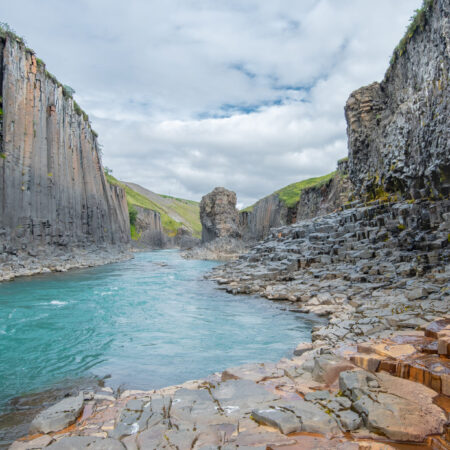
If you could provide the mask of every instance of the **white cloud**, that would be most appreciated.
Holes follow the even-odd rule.
[[[280,187],[303,178],[333,171],[337,159],[347,154],[343,107],[351,91],[382,77],[394,47],[402,35],[409,18],[421,0],[344,0],[337,2],[333,0],[231,0],[224,2],[209,0],[160,1],[156,0],[131,0],[127,2],[50,0],[17,0],[3,6],[3,19],[24,36],[59,79],[75,88],[79,102],[89,114],[104,146],[104,162],[119,178],[136,182],[154,191],[197,199],[219,184],[237,191],[240,203],[248,204]]]

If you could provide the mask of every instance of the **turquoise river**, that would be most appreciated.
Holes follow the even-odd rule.
[[[197,379],[229,367],[252,361],[275,361],[288,354],[298,342],[310,339],[311,317],[290,312],[282,305],[257,297],[247,296],[233,296],[218,289],[215,284],[204,279],[205,273],[217,264],[213,262],[184,260],[177,251],[156,251],[136,254],[133,260],[94,268],[23,278],[0,284],[0,413],[10,407],[11,399],[31,393],[50,389],[58,383],[87,376],[106,377],[106,384],[114,388],[151,389],[175,384],[191,379]]]

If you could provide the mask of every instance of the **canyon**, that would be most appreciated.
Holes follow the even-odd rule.
[[[280,303],[292,311],[326,317],[326,323],[313,327],[311,342],[301,342],[289,355],[277,362],[254,363],[230,368],[201,379],[162,389],[84,392],[67,398],[40,413],[32,423],[31,435],[12,444],[15,450],[42,448],[62,449],[82,447],[129,449],[147,448],[208,449],[351,449],[370,450],[420,447],[437,450],[450,447],[450,293],[449,289],[450,267],[450,127],[448,78],[450,71],[450,6],[448,0],[425,0],[395,51],[383,81],[359,89],[351,94],[345,106],[349,157],[340,161],[336,172],[304,184],[291,185],[263,199],[243,212],[236,211],[236,193],[219,187],[202,199],[200,210],[203,228],[202,245],[185,256],[218,258],[226,252],[231,261],[215,267],[206,277],[217,283],[218,288],[234,295],[258,295]]]

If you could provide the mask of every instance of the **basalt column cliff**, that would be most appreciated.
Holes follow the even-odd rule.
[[[8,279],[15,275],[34,273],[44,270],[64,270],[70,267],[109,261],[117,257],[129,241],[130,232],[126,199],[123,189],[108,184],[103,173],[95,132],[91,129],[87,116],[78,106],[64,87],[45,70],[45,65],[14,36],[7,34],[0,40],[0,84],[2,105],[0,146],[0,269],[1,279]],[[103,256],[98,252],[99,248],[105,252]]]

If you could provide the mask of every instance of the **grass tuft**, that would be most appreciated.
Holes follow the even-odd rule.
[[[395,49],[391,58],[390,64],[393,65],[397,60],[401,56],[406,52],[407,46],[410,41],[417,31],[419,30],[423,31],[427,22],[429,14],[434,3],[434,0],[423,0],[422,7],[416,10],[414,14],[411,18],[405,34]]]

